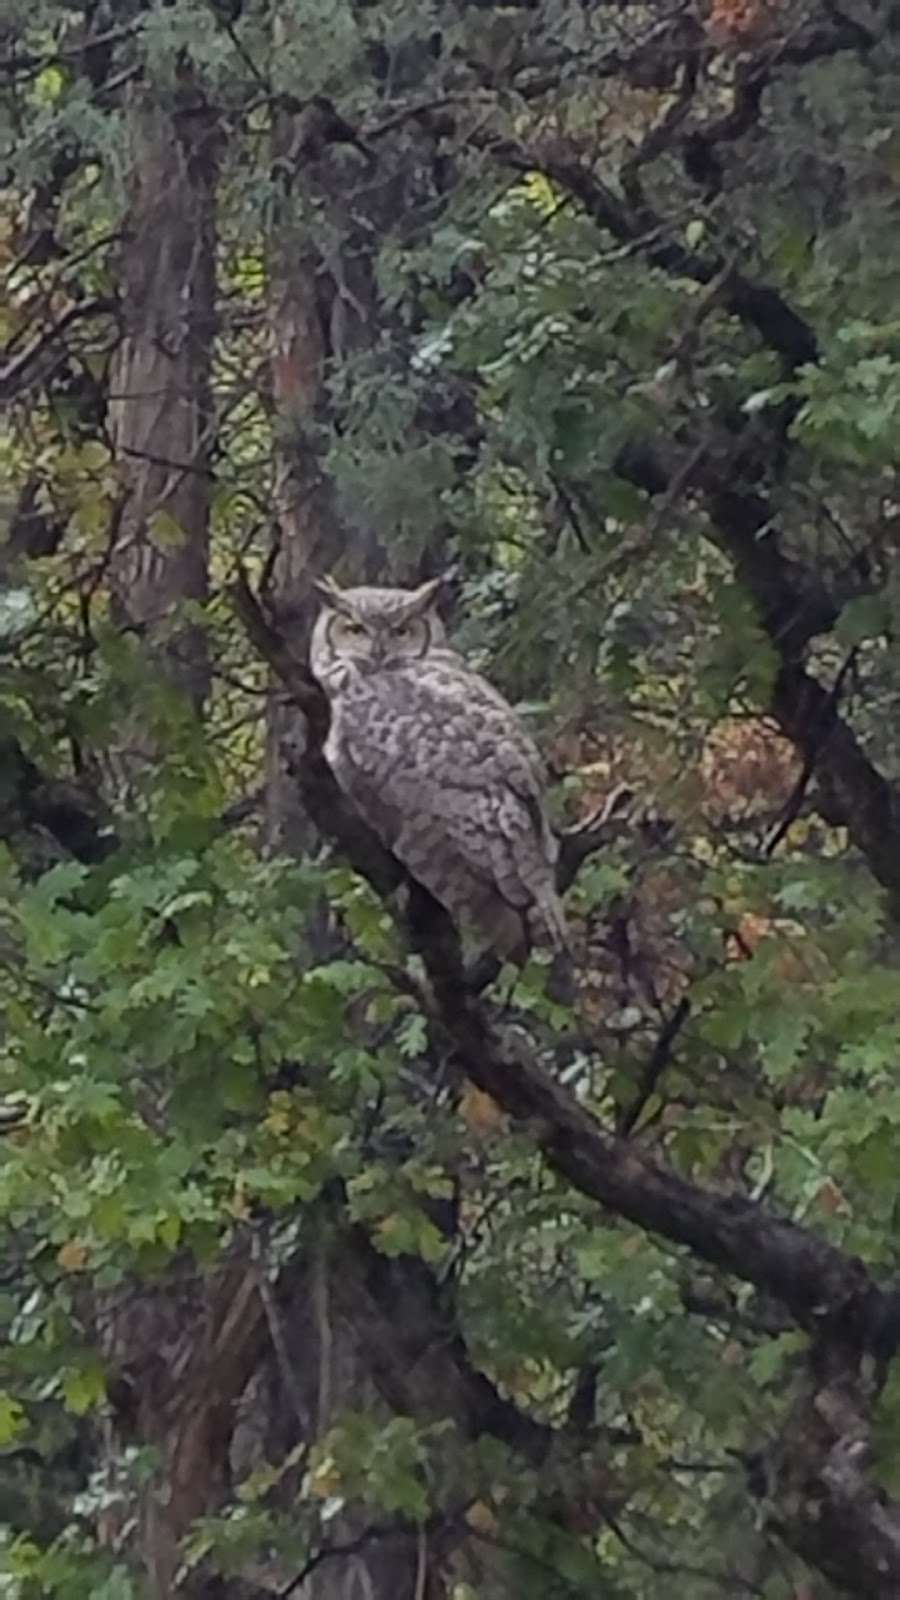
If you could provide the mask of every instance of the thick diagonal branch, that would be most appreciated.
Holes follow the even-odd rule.
[[[432,954],[431,975],[442,1020],[467,1075],[530,1130],[551,1165],[575,1187],[616,1213],[682,1246],[781,1299],[800,1324],[817,1333],[826,1325],[839,1326],[844,1337],[859,1349],[883,1349],[886,1339],[893,1349],[900,1296],[880,1290],[860,1263],[808,1232],[739,1197],[704,1190],[660,1166],[629,1143],[604,1131],[590,1114],[535,1063],[503,1052],[470,1002],[463,973],[452,966],[454,942],[444,937],[441,909],[432,903],[432,927],[418,930],[426,955]],[[364,875],[376,883],[391,859],[360,818],[346,835],[337,786],[319,749],[308,752],[316,775],[331,803],[320,810],[316,823]],[[239,585],[234,595],[243,619],[252,625],[254,642],[304,710],[318,687],[268,622],[259,627],[259,607],[245,585]]]
[[[613,1213],[688,1250],[780,1300],[823,1350],[831,1351],[831,1364],[852,1384],[863,1353],[890,1359],[900,1341],[900,1292],[879,1286],[861,1261],[746,1198],[705,1189],[664,1168],[629,1141],[611,1133],[521,1049],[510,1050],[499,1041],[470,997],[447,915],[434,902],[418,921],[415,938],[428,966],[438,1020],[464,1073],[527,1129],[549,1165],[579,1191]],[[822,1439],[803,1464],[803,1498],[785,1527],[785,1539],[852,1592],[884,1600],[900,1586],[900,1509],[879,1501],[863,1476],[836,1471],[850,1447],[840,1431]],[[259,649],[304,710],[310,710],[316,685],[261,613],[245,584],[239,584],[234,597]],[[384,850],[359,819],[344,837],[339,807],[322,807],[317,824],[367,876],[384,869]],[[832,1513],[856,1531],[856,1545],[845,1549],[822,1533]],[[323,793],[328,764],[312,739],[309,755]],[[461,1398],[465,1415],[478,1399],[464,1383]],[[543,1444],[522,1442],[526,1452]]]
[[[596,223],[623,244],[630,244],[650,265],[706,286],[720,279],[719,295],[723,307],[755,330],[764,343],[781,357],[786,372],[817,359],[818,347],[814,331],[775,287],[755,281],[736,269],[729,270],[724,259],[715,253],[703,254],[691,249],[668,234],[665,221],[645,204],[635,208],[623,199],[584,162],[576,151],[567,154],[556,139],[546,145],[481,134],[479,140],[502,165],[523,173],[539,171],[575,198]]]

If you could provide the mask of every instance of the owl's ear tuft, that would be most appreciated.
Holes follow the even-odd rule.
[[[344,592],[330,575],[326,575],[321,578],[312,580],[311,587],[313,591],[327,608],[348,615],[350,611],[350,607]]]
[[[458,577],[459,573],[458,567],[454,566],[438,576],[426,582],[417,588],[412,594],[413,614],[418,614],[428,609],[450,589]]]
[[[312,589],[324,601],[329,602],[342,592],[332,576],[326,574],[319,578],[313,578],[311,585]]]

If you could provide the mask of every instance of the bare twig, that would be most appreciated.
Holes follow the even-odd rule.
[[[660,1079],[671,1058],[673,1045],[678,1034],[690,1016],[690,1002],[686,997],[682,997],[663,1026],[640,1078],[638,1090],[631,1105],[624,1110],[618,1122],[618,1133],[625,1137],[633,1131],[646,1106],[656,1089]]]
[[[801,813],[809,785],[814,775],[820,750],[812,736],[804,753],[802,768],[791,794],[784,807],[782,815],[763,847],[763,854],[770,858]],[[858,656],[858,651],[855,647],[848,654],[828,694],[827,710],[837,709],[845,681]]]
[[[32,380],[31,370],[38,363],[41,356],[76,322],[116,312],[116,301],[109,297],[99,297],[92,300],[79,302],[71,306],[19,356],[0,371],[0,399],[8,402],[15,398]]]

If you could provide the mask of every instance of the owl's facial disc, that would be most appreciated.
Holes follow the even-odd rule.
[[[328,637],[333,649],[345,656],[350,656],[358,660],[370,660],[374,652],[373,630],[351,612],[342,610],[336,612],[330,619],[328,629]]]
[[[429,643],[429,626],[423,617],[401,617],[365,620],[358,616],[338,612],[330,620],[328,635],[332,649],[370,670],[404,665],[425,654]]]
[[[446,640],[443,626],[435,608],[435,598],[442,580],[433,580],[414,590],[360,586],[342,591],[330,580],[319,580],[313,586],[324,606],[314,632],[313,646],[319,675],[327,674],[339,662],[365,675],[376,671],[399,670],[421,661],[432,649],[444,647]]]
[[[417,659],[425,654],[429,643],[429,629],[425,618],[420,616],[409,616],[387,623],[377,632],[375,643],[375,652],[386,665]]]

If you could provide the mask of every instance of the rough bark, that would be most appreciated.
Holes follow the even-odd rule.
[[[356,515],[339,512],[322,460],[335,414],[329,382],[352,355],[369,345],[378,327],[375,271],[376,229],[360,230],[359,217],[390,205],[383,190],[368,192],[363,180],[372,162],[326,102],[304,105],[282,102],[273,122],[273,172],[279,194],[268,245],[270,370],[274,439],[276,545],[267,580],[268,592],[295,661],[304,659],[316,606],[310,580],[338,566],[345,579],[370,582],[386,575],[386,558],[361,508]],[[315,783],[298,785],[297,772],[321,771],[327,793],[326,809],[336,798],[321,756],[322,707],[316,691],[302,704],[286,696],[276,674],[268,710],[264,838],[266,849],[304,853],[329,820],[316,802]],[[298,1301],[313,1298],[319,1306],[300,1365],[291,1368],[304,1393],[308,1440],[318,1438],[340,1408],[370,1403],[373,1390],[369,1352],[350,1319],[338,1313],[331,1294],[342,1264],[323,1257],[316,1269],[302,1269]],[[412,1532],[398,1528],[389,1537],[368,1539],[355,1518],[341,1518],[333,1525],[334,1541],[347,1552],[317,1563],[296,1591],[307,1600],[347,1600],[363,1592],[372,1600],[391,1600],[400,1593],[438,1598],[442,1591],[439,1559]],[[289,1449],[304,1425],[285,1403],[286,1375],[275,1365],[269,1404],[292,1423]],[[318,207],[341,245],[324,256],[305,214],[310,204]],[[273,21],[277,48],[289,23],[278,13]],[[352,830],[356,821],[342,803],[345,825]]]
[[[215,330],[215,226],[216,134],[213,116],[185,70],[172,107],[164,106],[142,89],[136,89],[129,118],[132,180],[121,263],[123,334],[110,371],[109,429],[127,497],[108,566],[114,619],[145,642],[165,676],[199,709],[208,689],[208,667],[203,629],[182,613],[186,602],[202,602],[206,596],[212,433],[210,382]]]
[[[327,327],[323,318],[321,276],[325,268],[298,213],[295,185],[303,182],[307,201],[312,198],[309,167],[307,113],[284,106],[275,112],[272,141],[273,169],[278,197],[268,248],[268,307],[274,439],[274,477],[275,553],[270,575],[272,597],[301,652],[306,649],[315,609],[309,583],[336,563],[345,541],[321,461],[321,441],[316,432],[326,421],[325,365],[330,353]],[[309,821],[298,801],[286,766],[286,751],[304,749],[307,734],[302,715],[279,695],[274,684],[268,712],[264,834],[267,848],[301,852],[310,844]],[[285,24],[277,15],[274,22],[276,49],[280,45]]]
[[[99,1304],[95,1313],[102,1345],[109,1365],[113,1421],[108,1441],[111,1478],[122,1482],[122,1502],[104,1515],[100,1531],[106,1542],[117,1545],[134,1536],[152,1600],[168,1600],[173,1594],[205,1596],[203,1574],[185,1580],[179,1577],[180,1542],[196,1518],[215,1509],[227,1489],[228,1445],[233,1434],[236,1403],[265,1347],[267,1332],[255,1265],[244,1255],[236,1256],[220,1273],[206,1283],[197,1272],[177,1273],[153,1286],[138,1285]],[[123,1445],[132,1443],[157,1449],[159,1468],[138,1491],[118,1464]],[[129,1530],[137,1500],[137,1528]]]
[[[123,487],[123,501],[113,529],[108,567],[112,618],[135,642],[137,656],[196,713],[202,708],[210,684],[204,630],[189,608],[206,599],[212,439],[211,373],[215,342],[215,198],[217,139],[214,117],[184,65],[170,102],[164,103],[139,85],[129,102],[130,190],[121,254],[121,336],[110,373],[108,427]],[[159,1470],[142,1490],[133,1546],[154,1600],[166,1600],[178,1589],[179,1541],[193,1520],[219,1500],[234,1402],[243,1387],[262,1324],[253,1279],[233,1270],[211,1285],[196,1276],[183,1294],[167,1283],[95,1303],[101,1345],[112,1365],[117,1408],[108,1443],[113,1472],[123,1445],[131,1439],[158,1449]],[[120,801],[140,781],[156,751],[152,734],[135,719],[116,730],[114,749],[108,752],[109,785]],[[124,1536],[118,1518],[105,1519],[103,1533],[116,1543]]]

